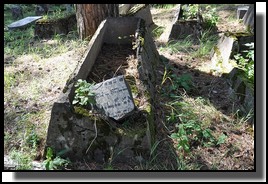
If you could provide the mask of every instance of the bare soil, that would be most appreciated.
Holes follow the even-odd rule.
[[[179,76],[186,73],[192,76],[195,88],[187,94],[191,97],[202,97],[208,99],[213,105],[222,115],[222,117],[216,118],[211,125],[211,129],[224,133],[228,137],[225,144],[222,144],[218,147],[209,147],[209,148],[197,146],[196,148],[191,149],[191,155],[185,155],[184,160],[190,164],[199,164],[201,170],[211,170],[215,169],[220,170],[250,170],[254,169],[254,136],[251,127],[246,123],[238,127],[228,121],[234,118],[234,107],[239,103],[231,99],[229,94],[230,88],[226,79],[224,76],[220,77],[212,75],[209,68],[211,64],[209,56],[202,58],[195,58],[186,53],[177,53],[171,54],[167,51],[158,51],[161,55],[168,59],[167,65],[173,66],[173,73]],[[220,20],[217,25],[218,32],[240,32],[245,30],[242,21],[233,20],[236,14],[236,10],[233,8],[227,7],[225,8],[221,8],[219,12]],[[173,19],[175,7],[169,11],[165,10],[157,9],[152,9],[151,11],[155,25],[167,27],[163,34],[166,35],[169,33],[170,21]],[[163,75],[164,67],[160,65],[159,70],[159,77],[158,81],[161,81]],[[156,45],[162,45],[158,43],[163,43],[162,34],[159,39],[156,40]],[[166,111],[160,107],[159,113]],[[225,123],[221,118],[226,118]],[[163,134],[171,134],[167,132]],[[178,155],[180,154],[177,150]],[[217,166],[215,167],[215,162]]]

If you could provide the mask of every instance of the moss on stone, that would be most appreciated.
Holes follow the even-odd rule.
[[[138,90],[136,83],[135,77],[130,75],[128,75],[124,78],[126,78],[126,80],[128,83],[130,87],[132,93],[134,94],[138,94],[139,91]]]
[[[225,36],[234,38],[236,41],[238,36],[239,37],[252,36],[253,36],[253,34],[248,32],[228,32],[224,33]]]
[[[96,119],[94,118],[100,119],[98,118],[97,117],[97,116],[89,111],[89,110],[80,106],[74,106],[74,112],[77,114],[79,114],[83,116],[89,117],[93,119],[93,118]]]

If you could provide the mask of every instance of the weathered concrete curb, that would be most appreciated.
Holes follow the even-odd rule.
[[[102,163],[106,163],[112,160],[115,161],[125,162],[132,160],[141,155],[144,158],[148,158],[152,144],[154,143],[155,131],[154,117],[155,87],[156,78],[155,69],[159,60],[159,56],[150,33],[146,28],[145,23],[142,19],[134,17],[120,17],[118,18],[108,18],[101,23],[90,41],[88,50],[85,59],[79,63],[67,82],[65,87],[59,99],[54,104],[52,109],[50,122],[48,131],[46,147],[51,147],[57,153],[61,153],[61,157],[67,157],[72,160],[92,160]],[[136,86],[137,90],[143,95],[146,100],[146,104],[132,115],[129,120],[133,123],[129,125],[124,125],[128,121],[124,121],[122,125],[97,117],[93,117],[84,108],[76,108],[71,104],[74,97],[74,85],[78,79],[86,80],[102,48],[102,44],[126,44],[131,46],[134,38],[129,35],[135,35],[136,55],[138,62],[136,70],[139,74],[139,85]],[[119,157],[113,158],[116,154],[121,153]],[[96,141],[90,146],[93,140]],[[97,135],[96,140],[93,138]],[[94,125],[96,122],[96,128]]]

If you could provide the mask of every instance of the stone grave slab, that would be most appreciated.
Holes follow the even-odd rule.
[[[119,7],[119,9],[120,15],[125,16],[132,16],[144,19],[147,27],[149,27],[148,28],[154,24],[151,13],[150,9],[150,5],[146,4],[127,4],[129,5],[124,4]]]
[[[126,15],[127,13],[135,4],[120,4],[119,7],[119,14],[122,15]]]
[[[176,12],[172,21],[172,24],[174,24],[180,19],[182,6],[180,5],[182,4],[178,4],[177,9],[176,7]]]
[[[18,21],[14,22],[9,25],[8,24],[8,29],[10,30],[18,28],[21,28],[27,25],[28,25],[33,22],[37,20],[42,18],[42,16],[31,16],[27,17]]]
[[[232,51],[233,45],[235,38],[231,36],[227,36],[223,35],[218,42],[218,43],[214,48],[212,54],[213,52],[211,59],[213,68],[217,70],[218,71],[223,71],[228,73],[233,69],[233,65],[229,61],[230,56]]]
[[[237,10],[237,19],[243,19],[243,18],[247,11],[249,7],[250,6],[240,6],[242,7],[238,7]]]
[[[104,111],[105,115],[116,120],[119,120],[131,114],[133,111],[135,107],[134,105],[134,101],[132,96],[131,91],[126,82],[123,75],[121,75],[116,77],[112,78],[100,83],[98,83],[92,87],[92,92],[96,93],[95,94],[96,106],[100,109]]]
[[[243,18],[243,22],[245,26],[249,26],[249,27],[253,32],[254,28],[254,19],[255,15],[254,4],[251,4],[249,7],[249,8]]]
[[[139,18],[130,16],[124,17],[109,17],[100,24],[89,43],[89,49],[83,62],[80,62],[69,77],[63,90],[59,97],[52,107],[46,142],[46,147],[51,147],[56,154],[61,153],[61,157],[70,159],[74,163],[81,160],[91,163],[110,163],[111,159],[115,163],[120,163],[124,164],[130,161],[139,163],[142,161],[149,160],[151,148],[155,143],[156,139],[156,127],[155,120],[157,119],[155,111],[155,103],[156,69],[159,62],[159,56],[152,37],[145,27],[145,23]],[[115,110],[119,110],[118,103],[122,103],[123,107],[128,109],[129,113],[125,112],[124,117],[116,126],[112,126],[113,122],[101,117],[92,116],[88,113],[88,109],[80,108],[75,108],[72,104],[76,89],[74,85],[77,79],[96,81],[99,86],[95,90],[97,101],[104,99],[100,89],[107,84],[106,89],[109,93],[105,98],[112,102],[109,104],[104,104],[100,109],[105,109],[106,105],[113,105],[117,102]],[[129,63],[128,59],[121,61],[114,57],[114,52],[110,50],[108,56],[102,53],[104,46],[114,46],[115,44],[121,47],[129,47],[129,55],[135,55],[140,65],[133,65],[132,71],[120,72],[117,67],[107,67],[112,63],[124,66]],[[132,35],[132,34],[144,37],[144,43],[138,42],[138,46],[133,52],[132,45],[132,39],[118,39],[119,36]],[[92,75],[98,65],[107,65],[103,69],[98,72],[95,80],[91,80],[87,77]],[[132,98],[132,94],[129,92],[128,83],[132,91],[140,96],[135,98],[135,107]],[[114,95],[115,91],[125,94],[117,99]],[[109,86],[115,82],[124,85],[120,87]],[[112,71],[111,75],[106,72],[107,68]],[[138,99],[142,99],[145,103],[139,103]],[[120,115],[112,118],[119,120]],[[134,74],[138,74],[140,76],[135,78]],[[114,73],[118,73],[118,76],[114,77]],[[109,80],[102,81],[104,78]],[[130,112],[134,108],[133,113]],[[99,58],[102,58],[100,63]],[[130,72],[135,71],[135,73]]]
[[[173,24],[172,27],[168,40],[177,40],[184,39],[188,36],[191,35],[191,37],[196,39],[201,37],[201,32],[203,29],[201,24],[197,19],[194,19],[190,20],[180,20]]]

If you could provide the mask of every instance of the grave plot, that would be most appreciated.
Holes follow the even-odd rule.
[[[234,67],[238,62],[233,59],[236,54],[241,54],[242,57],[246,58],[248,52],[244,52],[250,48],[245,45],[255,41],[254,40],[254,36],[250,33],[226,33],[222,35],[217,45],[213,47],[211,58],[211,65],[215,73],[214,74],[220,75],[223,73],[227,73],[229,83],[230,87],[230,94],[232,98],[239,102],[240,106],[236,108],[241,110],[245,115],[249,114],[254,108],[254,87],[245,77],[240,70]],[[250,121],[253,121],[254,117],[252,117]]]
[[[155,70],[159,60],[159,56],[150,33],[146,28],[145,23],[142,19],[134,17],[120,17],[118,18],[108,18],[102,22],[89,43],[89,49],[84,61],[79,63],[73,73],[68,80],[59,100],[54,103],[49,126],[46,146],[52,148],[54,152],[72,160],[79,160],[83,159],[100,163],[122,162],[126,162],[130,163],[144,160],[150,156],[150,150],[155,140],[155,111],[154,107],[155,99]],[[89,83],[94,84],[93,91],[95,95],[97,109],[94,113],[90,112],[91,108],[79,105],[73,105],[73,101],[75,97],[76,84],[79,79],[85,80]]]
[[[173,24],[171,32],[169,38],[169,40],[175,40],[184,39],[188,36],[190,35],[194,37],[193,38],[197,39],[198,38],[201,36],[201,32],[202,28],[200,23],[196,20],[180,20]]]
[[[74,14],[70,14],[65,17],[61,18],[49,19],[41,19],[35,22],[35,36],[37,36],[40,38],[51,38],[53,35],[58,34],[67,34],[71,31],[77,30],[76,29],[76,15]]]
[[[172,28],[169,37],[169,41],[173,40],[177,40],[184,39],[189,36],[193,37],[192,38],[197,40],[201,35],[201,31],[203,30],[202,26],[203,20],[202,15],[197,12],[193,12],[189,10],[189,6],[183,5],[185,6],[179,6],[174,17]],[[195,5],[190,5],[193,6],[197,6]]]

